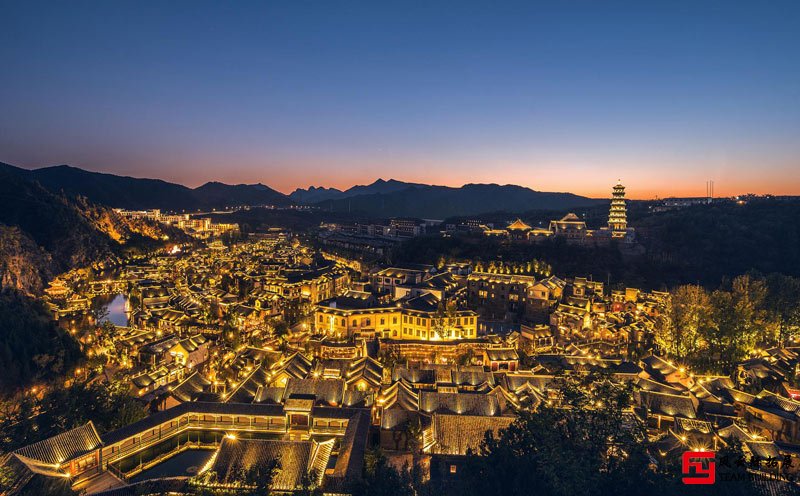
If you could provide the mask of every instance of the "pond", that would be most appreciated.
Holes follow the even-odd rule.
[[[129,318],[127,311],[126,311],[128,300],[126,296],[122,294],[113,295],[97,297],[96,300],[108,311],[108,315],[104,320],[109,321],[117,326],[125,327],[129,325]]]
[[[151,468],[142,472],[131,479],[131,482],[135,482],[164,477],[189,476],[194,476],[203,467],[213,454],[214,450],[207,450],[191,449],[178,454]]]

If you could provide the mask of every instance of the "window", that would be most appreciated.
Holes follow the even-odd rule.
[[[341,324],[344,328],[346,325],[346,319],[342,318],[341,323]]]
[[[396,324],[397,324],[397,317],[393,317],[392,321],[394,321],[391,323]]]
[[[380,325],[385,325],[385,318],[381,318],[380,321]]]
[[[456,474],[457,472],[457,466],[452,464],[451,464],[449,469],[451,474]]]
[[[323,315],[319,315],[319,319],[318,319],[321,324],[323,321]]]

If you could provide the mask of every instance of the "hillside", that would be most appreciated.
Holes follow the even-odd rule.
[[[165,236],[177,236],[178,234],[161,226],[140,221],[127,220],[108,208],[91,203],[84,198],[72,198],[55,194],[13,167],[0,166],[0,279],[3,289],[14,289],[26,293],[38,293],[50,277],[74,267],[84,266],[97,261],[114,259],[130,247],[147,241],[158,242]]]
[[[164,236],[179,240],[183,234],[160,225],[138,220],[127,220],[109,208],[89,202],[85,197],[73,198],[49,191],[37,181],[13,167],[0,166],[0,323],[0,368],[3,372],[0,378],[0,397],[34,381],[44,380],[63,374],[80,356],[80,350],[76,342],[53,322],[48,311],[36,297],[52,277],[67,270],[100,262],[113,262],[129,253],[144,250],[162,245]]]
[[[3,163],[4,168],[14,168],[18,174],[37,181],[45,188],[56,193],[62,192],[69,196],[83,196],[95,203],[117,208],[134,209],[138,210],[156,208],[169,211],[219,209],[231,206],[252,205],[289,205],[293,203],[287,196],[262,184],[246,185],[229,185],[217,182],[211,182],[194,189],[178,184],[156,179],[147,179],[92,172],[65,165],[29,170],[17,168]]]
[[[600,201],[568,193],[540,192],[516,185],[478,184],[470,184],[457,188],[441,186],[410,185],[384,193],[363,194],[346,198],[324,201],[316,204],[320,209],[336,212],[362,212],[381,217],[415,217],[444,219],[448,217],[472,215],[491,211],[522,212],[536,209],[561,210],[596,204]]]

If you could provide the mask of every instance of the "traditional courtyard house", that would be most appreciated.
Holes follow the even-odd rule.
[[[766,358],[756,357],[737,364],[736,369],[736,382],[743,388],[749,390],[757,390],[766,389],[772,391],[779,391],[783,385],[787,380],[785,373],[776,363],[772,363]]]
[[[186,366],[173,364],[159,366],[151,370],[138,374],[131,378],[131,392],[136,396],[143,398],[162,389],[169,385],[183,380],[186,374]]]
[[[492,372],[503,371],[516,371],[519,367],[519,356],[515,348],[488,348],[483,351],[483,365],[489,368]]]
[[[345,381],[348,390],[354,390],[362,392],[377,393],[381,387],[383,367],[380,363],[369,357],[364,357],[355,359],[327,359],[319,360],[315,363],[312,376],[328,379],[341,379]]]
[[[269,373],[269,385],[285,387],[289,379],[303,379],[309,376],[312,370],[313,362],[298,351],[290,356],[282,359],[271,366]]]
[[[428,388],[429,389],[435,389],[437,382],[437,375],[436,370],[432,368],[412,367],[398,364],[393,367],[391,377],[392,383],[401,381],[416,389]]]
[[[583,338],[585,331],[592,328],[592,316],[590,310],[585,306],[574,306],[567,303],[559,303],[554,311],[550,316],[550,325],[557,330],[559,340],[564,342],[577,338]]]
[[[343,401],[345,394],[345,383],[343,379],[327,379],[310,377],[312,378],[300,379],[290,378],[286,384],[283,398],[284,402],[292,398],[312,399],[314,405],[332,406],[337,407],[343,405]]]
[[[642,419],[648,421],[650,427],[661,430],[667,428],[674,422],[676,418],[695,419],[698,417],[699,400],[690,394],[683,395],[679,395],[649,391],[639,391],[634,394],[638,413]]]
[[[187,314],[179,310],[172,308],[165,308],[151,311],[151,316],[149,320],[151,325],[165,332],[170,332],[181,333],[189,327],[191,320]]]
[[[528,288],[528,293],[526,302],[525,315],[526,318],[535,322],[546,322],[550,309],[553,308],[562,297],[566,282],[553,275],[547,278],[540,280]]]
[[[733,381],[728,377],[700,377],[691,389],[691,393],[700,401],[700,410],[705,418],[713,423],[715,426],[724,425],[736,419],[737,416],[730,392],[734,385]]]
[[[545,324],[535,325],[530,325],[522,324],[520,327],[520,348],[531,353],[539,353],[551,351],[555,345],[555,337],[550,326]]]

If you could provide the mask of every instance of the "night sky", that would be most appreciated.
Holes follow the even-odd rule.
[[[311,185],[346,187],[380,177],[457,186],[469,182],[515,183],[541,190],[604,196],[619,178],[633,197],[704,194],[706,179],[715,179],[717,195],[748,193],[800,194],[800,1],[568,1],[535,2],[337,1],[48,2],[0,0],[0,161],[31,168],[65,163],[92,170],[143,177],[157,177],[194,186],[210,180],[267,184],[284,192]]]

